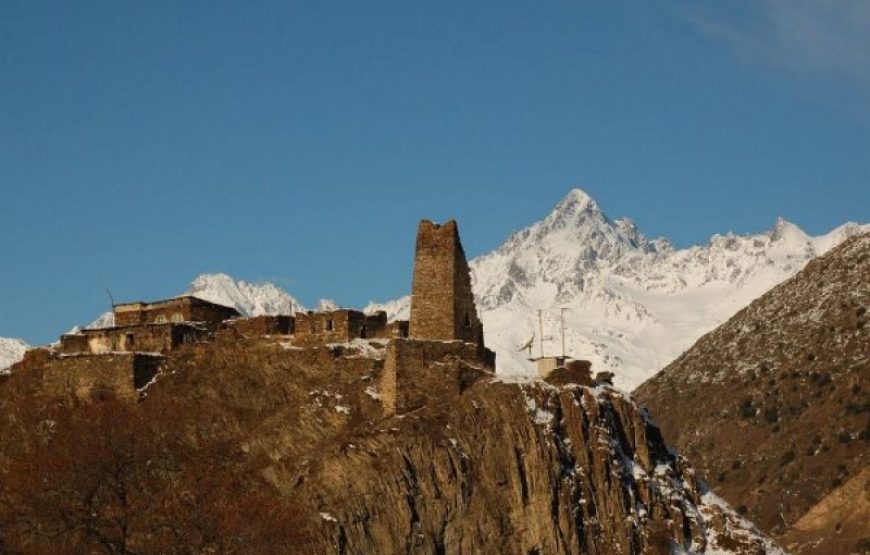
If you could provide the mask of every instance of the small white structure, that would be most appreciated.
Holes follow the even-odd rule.
[[[566,356],[543,356],[541,357],[529,359],[529,360],[536,363],[538,377],[543,379],[548,377],[554,370],[561,367],[565,367],[570,358]]]
[[[543,311],[539,309],[538,312],[540,339],[540,356],[535,358],[529,358],[528,360],[536,364],[538,377],[544,379],[550,376],[551,373],[558,368],[563,367],[572,359],[565,354],[565,334],[564,313],[568,308],[560,308],[560,315],[561,348],[562,354],[559,356],[545,356],[544,351],[544,342]],[[520,350],[528,349],[531,355],[531,347],[535,338],[534,332],[531,338]]]

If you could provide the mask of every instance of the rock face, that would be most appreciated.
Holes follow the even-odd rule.
[[[803,271],[758,299],[716,330],[700,339],[692,348],[634,392],[650,409],[667,437],[704,472],[714,490],[767,531],[788,538],[795,553],[846,553],[867,551],[870,539],[867,467],[870,437],[870,418],[867,393],[870,388],[870,233],[852,238],[806,266]],[[855,495],[833,494],[847,483]],[[825,520],[818,516],[839,514],[843,519]],[[847,522],[857,522],[862,524],[845,533]],[[813,529],[814,538],[800,531]]]
[[[484,383],[471,389],[457,406],[441,406],[401,420],[382,422],[380,432],[335,450],[311,471],[300,493],[315,500],[324,521],[329,545],[339,553],[559,553],[668,553],[676,545],[699,553],[724,551],[742,553],[776,552],[776,547],[757,536],[735,532],[750,527],[729,510],[704,497],[692,471],[668,453],[656,428],[649,424],[631,401],[609,387],[553,388],[539,384]]]
[[[457,373],[442,370],[457,364],[448,354],[443,360],[427,359],[419,369],[429,382],[406,413],[384,417],[382,379],[389,353],[386,345],[374,341],[302,350],[281,340],[223,334],[212,344],[187,346],[168,355],[155,381],[149,384],[135,410],[154,439],[176,432],[183,435],[166,455],[142,440],[133,443],[137,456],[123,459],[126,468],[144,460],[141,472],[151,480],[137,478],[125,484],[126,499],[143,508],[124,520],[125,543],[139,552],[218,552],[215,542],[195,545],[188,535],[178,535],[169,549],[154,535],[161,512],[152,508],[166,504],[155,492],[195,491],[200,478],[225,473],[264,483],[273,498],[295,504],[308,532],[304,539],[258,552],[331,553],[565,554],[668,553],[675,547],[697,553],[780,553],[779,549],[704,489],[684,459],[670,454],[658,430],[628,397],[605,384],[555,386],[537,381],[506,383],[487,375],[465,384],[438,383],[439,370],[451,381]],[[69,436],[62,423],[45,429],[44,418],[19,414],[24,406],[45,407],[42,401],[28,405],[24,397],[45,394],[27,370],[18,365],[0,389],[0,435],[0,495],[21,476],[9,475],[32,448],[43,459],[68,461],[51,455],[52,442]],[[4,513],[0,502],[0,540],[7,531],[8,550],[27,544],[29,529],[18,522],[16,512]],[[219,445],[194,473],[174,473],[178,463],[212,445]],[[90,540],[63,526],[60,538],[70,545]],[[181,406],[183,418],[166,420],[167,406]],[[206,519],[211,505],[196,506],[197,519]],[[127,445],[112,440],[110,454]],[[55,482],[38,480],[36,490]]]

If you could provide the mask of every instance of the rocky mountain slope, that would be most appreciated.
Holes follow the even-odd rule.
[[[457,395],[432,388],[426,405],[402,416],[384,416],[378,377],[383,368],[383,347],[376,343],[301,351],[282,340],[226,335],[213,343],[187,347],[170,355],[166,366],[138,404],[119,408],[103,396],[53,412],[58,403],[39,398],[40,361],[16,369],[0,387],[0,458],[0,541],[10,552],[50,550],[59,546],[81,552],[108,544],[111,552],[341,553],[453,553],[593,554],[648,553],[774,554],[782,552],[701,485],[685,460],[671,455],[657,429],[626,395],[602,383],[592,387],[482,378]],[[414,370],[438,376],[449,361],[432,361]]]
[[[766,530],[789,541],[794,552],[827,554],[865,552],[870,548],[870,475],[867,470],[870,453],[870,313],[870,233],[849,240],[807,265],[805,269],[737,313],[730,321],[700,339],[692,348],[635,391],[639,399],[649,407],[668,438],[703,470],[714,490]]]
[[[0,373],[5,373],[9,367],[23,358],[24,354],[29,347],[27,343],[18,339],[4,338],[0,337]]]

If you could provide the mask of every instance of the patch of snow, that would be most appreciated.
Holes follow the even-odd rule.
[[[364,391],[366,395],[370,397],[375,400],[380,400],[381,396],[377,389],[373,386],[368,386]]]
[[[765,555],[788,555],[785,551],[769,538],[765,536],[749,521],[739,516],[723,499],[708,491],[701,496],[700,512],[710,521],[718,511],[724,518],[722,520],[728,537],[740,537],[759,546]],[[712,527],[707,527],[706,532],[707,548],[703,551],[704,555],[727,555],[734,554],[733,550],[720,546],[716,532]],[[695,553],[687,550],[687,555]]]
[[[19,339],[7,338],[0,338],[0,374],[7,373],[9,368],[23,358],[26,351],[31,348],[27,343]]]
[[[538,407],[535,399],[526,395],[525,398],[526,406],[532,416],[535,423],[541,425],[546,425],[552,422],[555,418],[554,414],[544,409]]]

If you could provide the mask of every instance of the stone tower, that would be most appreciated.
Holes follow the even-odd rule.
[[[461,340],[475,343],[482,349],[484,345],[483,328],[478,316],[473,296],[469,269],[463,248],[460,241],[457,224],[453,219],[441,225],[423,219],[418,228],[412,289],[409,336],[413,338],[432,340]]]

